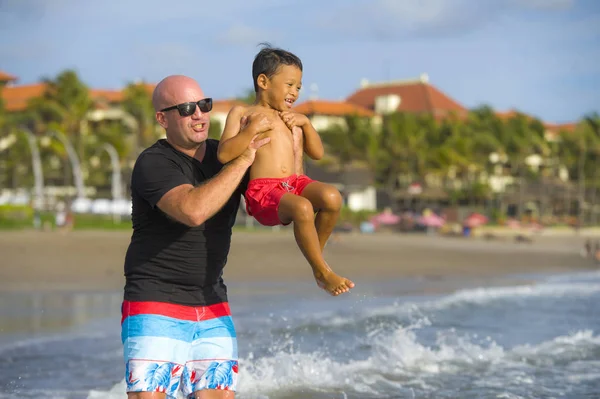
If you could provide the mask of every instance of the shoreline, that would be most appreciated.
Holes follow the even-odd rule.
[[[417,279],[421,281],[440,281],[461,279],[486,283],[498,278],[522,274],[561,273],[595,269],[592,261],[581,257],[579,253],[587,236],[534,236],[534,243],[519,243],[501,239],[489,241],[478,238],[460,238],[378,233],[372,235],[340,234],[325,247],[325,257],[335,271],[359,284],[383,282],[398,279]],[[120,290],[123,286],[123,261],[131,231],[78,231],[65,234],[53,232],[20,231],[16,232],[0,232],[0,252],[4,258],[0,270],[0,291],[44,290],[82,290],[93,291]],[[292,290],[295,281],[314,282],[311,270],[297,247],[291,230],[285,229],[279,232],[234,232],[231,251],[224,273],[225,283],[238,286],[246,283],[289,283]]]

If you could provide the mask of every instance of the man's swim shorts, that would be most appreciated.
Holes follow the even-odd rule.
[[[175,398],[179,389],[186,396],[196,391],[204,389],[214,389],[235,391],[238,373],[238,356],[236,335],[228,303],[194,307],[160,302],[138,302],[124,301],[122,305],[122,340],[124,347],[127,392],[165,392],[169,398]]]

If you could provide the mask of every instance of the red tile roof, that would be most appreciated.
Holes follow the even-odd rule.
[[[24,110],[31,99],[42,96],[46,88],[46,83],[36,83],[38,84],[6,86],[2,89],[1,94],[4,101],[4,105],[6,110],[11,112]],[[119,90],[99,89],[90,89],[90,96],[93,101],[111,103],[120,103],[124,100],[123,92]],[[152,94],[155,84],[142,83],[150,95]]]
[[[0,71],[0,82],[11,82],[17,80],[17,77],[9,74],[2,71]]]
[[[541,121],[544,126],[548,131],[553,132],[565,131],[570,132],[574,132],[577,126],[578,126],[578,122],[560,123],[554,123]],[[512,110],[495,112],[496,116],[505,121],[517,116],[518,114],[525,116],[529,120],[540,119],[532,115],[526,114],[520,111],[515,109],[510,109]]]
[[[122,91],[118,90],[93,89],[92,89],[90,91],[90,96],[93,100],[97,101],[99,100],[103,100],[109,103],[118,103],[123,101],[124,97]]]
[[[29,100],[43,95],[47,85],[43,83],[38,83],[36,84],[26,85],[10,86],[4,87],[1,92],[4,102],[4,106],[7,111],[20,111],[26,109]]]
[[[554,123],[544,123],[545,128],[550,131],[555,132],[565,131],[571,133],[575,131],[579,123],[573,122],[569,123],[564,123],[560,124]]]
[[[515,117],[519,115],[523,115],[524,116],[529,120],[538,119],[538,118],[532,115],[527,114],[516,109],[509,109],[511,110],[503,111],[499,111],[495,112],[495,115],[502,120],[505,121]]]
[[[301,113],[309,116],[312,115],[342,116],[349,115],[356,115],[360,116],[371,117],[375,115],[373,111],[364,107],[348,102],[317,100],[310,100],[299,104],[292,109],[296,112]]]
[[[414,80],[394,82],[389,82],[377,84],[367,84],[348,97],[347,101],[375,111],[375,103],[377,97],[389,95],[397,95],[400,99],[400,103],[396,111],[417,113],[426,112],[438,116],[444,115],[453,112],[459,114],[466,114],[467,109],[457,102],[427,82],[424,78],[418,80]]]

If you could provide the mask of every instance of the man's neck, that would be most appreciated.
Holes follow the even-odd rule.
[[[186,148],[174,143],[167,138],[167,142],[176,150],[202,162],[206,153],[206,141],[189,148]]]

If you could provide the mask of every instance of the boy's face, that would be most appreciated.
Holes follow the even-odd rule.
[[[268,80],[266,89],[268,93],[269,103],[272,108],[281,111],[286,111],[292,108],[294,102],[298,99],[300,90],[302,85],[302,72],[298,67],[290,65],[282,65],[275,75],[274,75]]]

